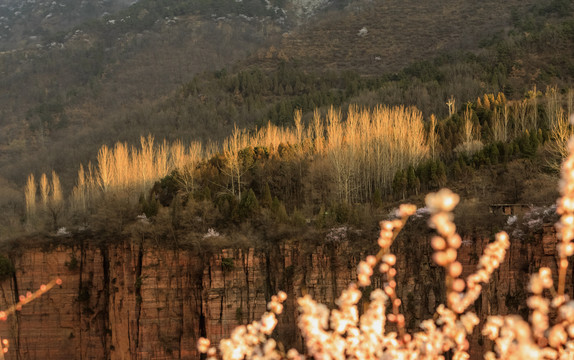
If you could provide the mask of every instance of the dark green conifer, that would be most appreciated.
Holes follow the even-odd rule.
[[[259,208],[259,204],[255,194],[252,189],[248,189],[250,190],[243,196],[241,201],[239,205],[239,214],[241,218],[247,218],[255,214]]]
[[[271,208],[273,200],[272,197],[269,185],[266,181],[263,191],[263,194],[261,202],[261,206],[265,208]]]

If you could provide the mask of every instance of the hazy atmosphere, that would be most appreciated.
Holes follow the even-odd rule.
[[[568,359],[574,355],[574,281],[570,256],[574,254],[574,155],[569,155],[569,140],[574,131],[574,4],[569,0],[477,1],[431,0],[0,0],[0,359],[334,359]]]

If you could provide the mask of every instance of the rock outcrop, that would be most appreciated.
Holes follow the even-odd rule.
[[[199,359],[195,341],[203,335],[215,342],[229,335],[233,327],[256,320],[265,310],[267,301],[279,290],[285,290],[289,297],[276,331],[276,338],[288,346],[302,347],[296,327],[296,297],[307,292],[330,307],[345,286],[354,279],[356,266],[361,257],[352,243],[346,241],[315,246],[293,242],[271,244],[265,249],[226,249],[218,252],[206,253],[178,248],[166,248],[148,241],[136,242],[128,240],[110,245],[93,245],[88,239],[74,247],[60,246],[50,249],[35,248],[18,250],[11,259],[16,269],[14,276],[0,283],[0,310],[13,305],[20,294],[36,289],[56,276],[62,277],[63,283],[0,324],[0,336],[11,340],[7,359]],[[474,309],[483,320],[488,314],[527,313],[526,302],[528,275],[543,265],[556,269],[555,237],[552,226],[547,226],[529,242],[513,240],[505,262],[486,286]],[[443,270],[433,264],[427,235],[411,236],[407,234],[399,237],[393,247],[397,257],[399,292],[409,328],[415,328],[420,321],[431,316],[444,297]],[[483,249],[490,239],[466,236],[458,256],[465,267],[465,276],[473,271]],[[473,358],[478,358],[490,344],[482,340],[476,329],[471,341]],[[373,286],[381,286],[382,279],[374,277]]]

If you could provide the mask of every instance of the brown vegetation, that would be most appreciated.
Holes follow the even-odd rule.
[[[392,108],[379,106],[372,110],[351,107],[344,122],[340,112],[331,108],[324,119],[317,111],[311,127],[305,128],[300,121],[300,115],[296,115],[296,128],[280,128],[270,124],[253,133],[235,129],[233,134],[223,142],[222,163],[217,169],[228,179],[227,191],[242,201],[243,176],[254,166],[254,159],[248,154],[255,149],[264,149],[272,154],[287,149],[293,149],[293,156],[301,159],[324,158],[330,164],[328,172],[335,182],[338,201],[349,204],[368,201],[376,188],[388,192],[396,172],[418,164],[429,155],[421,112],[415,109],[402,107]],[[141,139],[141,147],[128,149],[126,143],[118,143],[111,149],[104,145],[99,150],[96,165],[88,164],[87,175],[82,165],[79,170],[77,183],[72,191],[71,208],[80,211],[96,208],[100,201],[113,196],[133,201],[150,189],[153,183],[175,170],[178,175],[177,180],[187,194],[195,192],[194,180],[196,169],[200,161],[206,161],[197,142],[185,148],[180,141],[170,145],[165,141],[158,146],[154,145],[154,139],[151,135]],[[62,209],[62,195],[58,176],[52,171],[52,181],[49,187],[45,174],[41,176],[40,187],[42,208],[51,212],[55,228]],[[34,217],[36,184],[31,174],[27,191],[28,215]]]

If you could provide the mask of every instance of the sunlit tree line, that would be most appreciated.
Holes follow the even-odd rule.
[[[103,146],[98,151],[96,163],[80,166],[75,187],[71,190],[70,205],[74,212],[87,212],[101,200],[109,196],[137,198],[141,193],[147,193],[156,181],[176,170],[178,185],[188,193],[195,191],[198,164],[212,156],[216,150],[222,161],[218,169],[228,181],[221,185],[228,192],[241,200],[244,185],[243,176],[254,165],[247,149],[259,148],[269,153],[276,153],[281,146],[288,146],[295,151],[294,156],[310,160],[319,158],[327,160],[330,166],[331,177],[335,180],[338,201],[350,203],[369,200],[376,188],[390,192],[392,179],[396,171],[418,163],[429,155],[422,115],[416,108],[378,106],[373,109],[361,109],[351,106],[344,118],[340,110],[329,109],[324,117],[318,110],[307,126],[303,123],[301,111],[295,113],[293,127],[280,127],[270,124],[251,132],[237,128],[220,146],[211,144],[211,150],[207,154],[200,143],[192,143],[187,146],[178,141],[170,144],[165,141],[157,144],[152,136],[142,137],[138,148],[118,141],[113,147]],[[57,175],[52,172],[52,181],[49,185],[44,174],[41,179],[39,187],[31,174],[25,190],[28,216],[32,217],[37,211],[36,192],[40,192],[42,206],[64,202],[60,191],[53,193],[59,186]]]
[[[476,111],[482,113],[484,117],[490,120],[485,122],[488,131],[484,132],[489,137],[491,142],[508,142],[521,136],[525,133],[536,133],[542,131],[547,134],[549,141],[548,149],[554,157],[555,163],[550,165],[557,168],[557,164],[567,155],[567,141],[572,133],[572,127],[570,123],[569,116],[574,109],[574,89],[560,90],[555,87],[550,86],[546,88],[544,92],[538,90],[535,85],[521,100],[507,100],[503,94],[485,94],[482,98],[478,98],[476,102]],[[465,110],[465,130],[471,121],[472,115],[470,103],[466,110],[471,112],[470,117]],[[465,137],[465,142],[469,140],[480,140],[480,138]]]
[[[157,180],[165,176],[175,169],[179,170],[182,187],[192,188],[194,180],[194,165],[204,157],[201,143],[193,142],[186,147],[180,140],[170,144],[165,141],[155,145],[153,136],[149,136],[140,138],[140,147],[130,146],[125,143],[117,142],[113,148],[102,146],[98,153],[96,165],[89,164],[87,173],[81,165],[78,174],[77,184],[72,191],[72,206],[81,211],[87,210],[88,205],[99,199],[110,195],[136,197],[148,191]]]
[[[248,147],[263,148],[270,152],[276,152],[280,145],[293,145],[297,156],[305,158],[326,158],[330,165],[332,177],[335,181],[338,201],[350,203],[370,200],[375,189],[389,190],[394,174],[399,170],[418,163],[429,155],[422,114],[415,108],[377,106],[373,109],[360,109],[350,106],[345,118],[340,111],[331,107],[323,117],[317,110],[308,126],[302,125],[300,112],[295,113],[293,127],[283,128],[270,124],[252,133],[235,129],[232,135],[223,142],[223,152],[225,167],[221,170],[230,177],[230,191],[240,199],[242,177],[253,163],[241,156],[241,151]]]
[[[33,174],[29,174],[25,190],[25,199],[27,215],[29,220],[34,221],[37,216],[47,216],[51,218],[54,225],[57,225],[59,216],[63,209],[64,205],[64,199],[59,177],[53,170],[51,173],[51,179],[50,181],[45,173],[41,175],[38,187]],[[37,203],[37,192],[39,192],[40,201]]]
[[[474,156],[496,159],[507,144],[514,154],[519,146],[511,142],[551,140],[546,147],[558,161],[566,152],[566,140],[573,132],[567,116],[574,108],[574,92],[549,87],[543,94],[534,87],[523,100],[510,101],[502,94],[488,94],[457,109],[455,99],[451,98],[447,104],[452,115],[440,120],[433,116],[426,120],[418,109],[405,106],[364,108],[350,106],[344,111],[332,107],[323,112],[318,110],[304,119],[301,111],[295,111],[292,126],[282,127],[270,124],[251,131],[237,128],[220,144],[211,143],[206,146],[196,142],[186,145],[179,141],[172,143],[155,141],[153,136],[141,137],[139,147],[120,142],[110,147],[104,145],[99,149],[95,164],[80,165],[75,187],[69,193],[69,201],[64,201],[58,175],[52,172],[50,181],[45,173],[36,181],[32,173],[25,188],[26,210],[30,220],[40,213],[49,214],[56,225],[65,203],[75,213],[91,214],[103,200],[122,198],[134,203],[143,194],[148,194],[157,181],[170,175],[184,193],[193,194],[206,186],[217,192],[216,196],[227,194],[240,202],[252,187],[260,194],[271,175],[260,175],[267,170],[260,160],[275,157],[277,161],[292,163],[296,170],[278,170],[282,177],[288,176],[296,186],[307,189],[283,189],[282,198],[295,203],[312,198],[314,202],[365,203],[381,196],[403,197],[408,193],[418,193],[421,187],[428,189],[446,183],[447,173],[472,164]],[[480,154],[486,143],[494,144],[484,147],[490,154]],[[450,160],[460,165],[451,170]],[[286,186],[288,179],[283,179],[282,184],[273,186]],[[478,167],[485,161],[475,161]],[[253,171],[258,166],[263,170]]]
[[[159,144],[154,144],[154,139],[152,135],[140,138],[140,147],[130,146],[125,143],[119,142],[110,148],[105,145],[99,149],[95,166],[90,162],[86,168],[80,164],[76,185],[71,191],[70,206],[73,211],[79,213],[88,211],[92,207],[97,205],[99,200],[104,199],[109,196],[137,199],[139,194],[147,192],[155,182],[177,168],[181,175],[182,187],[193,187],[193,165],[203,158],[203,150],[201,144],[193,142],[187,147],[180,141],[169,144],[165,141]],[[61,212],[64,201],[59,179],[56,173],[52,171],[52,177],[50,183],[44,173],[41,177],[38,185],[35,180],[34,175],[30,173],[25,189],[26,210],[29,218],[36,217],[38,208],[37,193],[39,191],[41,209],[56,213]]]
[[[391,108],[379,106],[371,111],[357,109],[353,107],[349,108],[346,121],[342,121],[341,112],[336,112],[332,109],[328,112],[325,123],[326,133],[324,150],[332,165],[335,177],[338,197],[340,201],[350,203],[368,201],[376,189],[389,190],[394,176],[397,171],[406,168],[411,165],[418,165],[429,153],[422,115],[417,109],[400,107]]]

